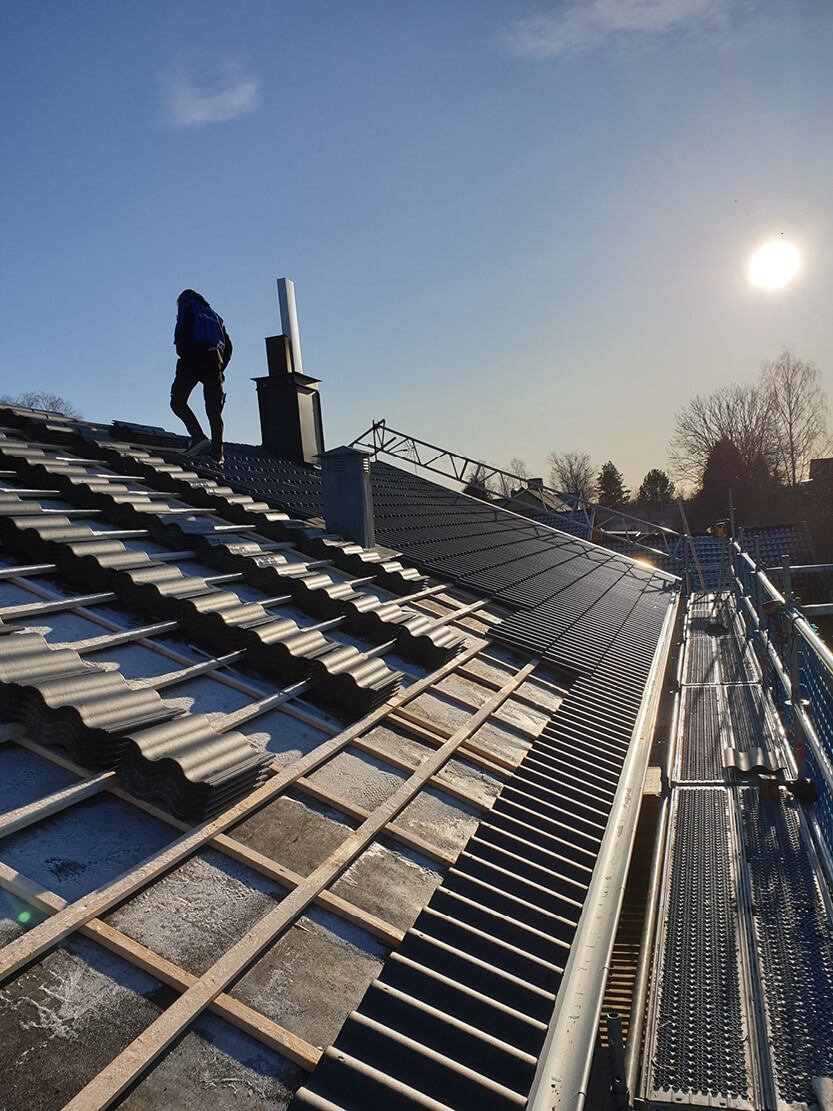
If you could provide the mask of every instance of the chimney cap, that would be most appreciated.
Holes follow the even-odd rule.
[[[322,380],[315,378],[296,372],[290,371],[283,375],[269,375],[252,377],[250,380],[254,382],[269,381],[273,381],[276,379],[292,381],[298,385],[305,386],[318,383]]]
[[[341,445],[321,453],[320,458],[342,455],[351,456],[356,455],[369,458],[374,454],[372,450],[364,450],[360,448],[346,445]]]

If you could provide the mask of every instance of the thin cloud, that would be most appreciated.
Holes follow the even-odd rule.
[[[161,78],[164,122],[173,127],[188,127],[225,122],[254,111],[260,103],[260,83],[241,59],[200,58],[171,68]]]
[[[584,50],[603,45],[624,35],[659,35],[673,30],[716,25],[723,22],[727,14],[729,0],[570,0],[559,12],[532,16],[517,22],[506,36],[510,46],[517,53],[527,57],[544,58],[561,53]]]

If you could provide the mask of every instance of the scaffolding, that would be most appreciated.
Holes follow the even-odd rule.
[[[621,545],[645,555],[650,561],[668,561],[668,569],[681,567],[685,557],[686,538],[684,534],[637,517],[620,509],[600,505],[486,463],[427,442],[391,428],[383,418],[375,422],[349,445],[371,452],[373,458],[384,455],[452,480],[468,488],[474,488],[493,498],[492,484],[497,482],[504,492],[501,498],[502,507],[512,511],[513,504],[528,509],[538,503],[542,514],[568,514],[581,525],[582,538],[620,549]]]

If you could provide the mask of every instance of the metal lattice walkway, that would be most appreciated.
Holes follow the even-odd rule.
[[[672,792],[662,899],[654,958],[653,993],[648,1016],[642,1094],[648,1107],[693,1106],[744,1108],[753,1111],[795,1111],[816,1107],[813,1079],[833,1075],[833,921],[830,898],[802,808],[787,788],[796,768],[768,695],[760,684],[756,662],[732,598],[728,595],[696,597],[687,613],[678,723],[668,765]]]

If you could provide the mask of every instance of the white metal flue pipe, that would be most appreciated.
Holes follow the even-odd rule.
[[[292,371],[299,374],[303,374],[299,330],[293,280],[281,278],[277,281],[282,329],[282,333],[290,337],[290,344],[292,367]]]

